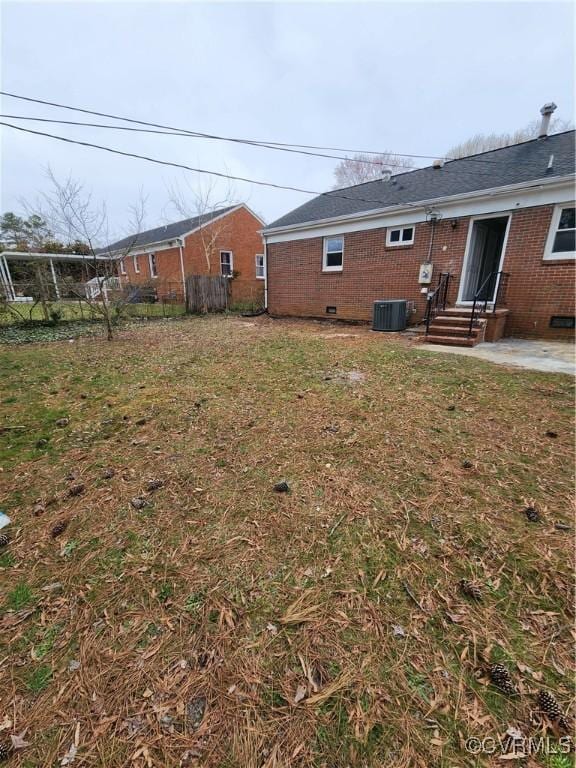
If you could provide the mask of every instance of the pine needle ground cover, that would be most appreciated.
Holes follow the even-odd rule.
[[[569,377],[502,368],[468,358],[418,351],[401,339],[324,324],[216,317],[175,321],[124,330],[113,343],[93,338],[1,349],[0,507],[12,517],[9,543],[0,549],[0,740],[14,766],[201,766],[227,768],[419,766],[423,768],[500,765],[507,732],[550,739],[521,763],[565,768],[571,757],[555,752],[562,736],[555,703],[567,719],[573,718],[573,633],[572,382]],[[469,737],[503,739],[494,753],[475,755],[465,745]],[[551,717],[537,710],[543,700]]]

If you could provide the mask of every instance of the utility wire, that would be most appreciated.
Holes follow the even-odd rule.
[[[54,119],[20,115],[0,114],[0,118],[21,120],[77,126],[90,127],[159,135],[176,136],[191,138],[207,138],[204,136],[178,130],[161,130],[146,128],[139,128],[107,124],[72,121]],[[300,150],[283,146],[273,146],[265,144],[248,142],[248,145],[280,151],[339,160],[347,160],[345,156]],[[382,167],[390,166],[404,168],[408,171],[414,169],[398,163],[386,162],[379,160],[362,160],[354,159],[354,162]]]
[[[0,121],[0,125],[22,132],[50,138],[72,144],[101,150],[127,157],[143,160],[156,164],[178,168],[189,171],[267,187],[292,191],[318,196],[332,197],[359,202],[371,203],[381,206],[385,205],[382,200],[367,199],[359,197],[353,197],[342,194],[337,191],[319,192],[296,187],[231,175],[220,172],[197,168],[175,162],[162,160],[139,154],[128,152],[97,144],[76,140],[23,127]],[[405,203],[406,206],[413,207],[412,203]]]
[[[286,147],[313,150],[337,151],[354,154],[390,154],[399,157],[434,160],[440,159],[449,160],[450,158],[427,155],[422,155],[394,152],[386,153],[370,150],[356,150],[300,144],[292,144],[280,142],[251,140],[193,131],[116,115],[29,97],[0,90],[0,95],[20,100],[44,105],[122,121],[150,127],[173,131],[197,137],[243,144],[268,148]],[[468,158],[474,162],[493,163],[498,162],[479,158]]]

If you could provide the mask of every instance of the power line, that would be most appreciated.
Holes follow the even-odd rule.
[[[153,127],[176,131],[199,137],[250,144],[273,147],[292,147],[306,149],[345,152],[359,154],[373,154],[377,155],[384,154],[380,151],[366,150],[356,150],[300,144],[292,144],[283,142],[261,141],[231,137],[227,137],[184,129],[140,120],[97,111],[24,96],[0,90],[0,95],[21,100],[84,113]],[[390,153],[398,156],[425,159],[437,159],[437,156],[421,155],[412,155],[400,153]]]
[[[138,128],[106,124],[62,120],[38,117],[6,114],[0,114],[0,118],[23,120],[56,124],[108,129],[131,132],[192,138],[205,138],[204,136],[178,130],[161,130],[146,128]],[[247,142],[248,145],[280,151],[339,160],[346,160],[347,158],[342,156],[295,149],[284,146],[273,146],[265,144]],[[354,159],[354,162],[382,167],[389,166],[404,168],[409,171],[411,169],[403,164],[373,160],[362,160]]]
[[[300,144],[292,144],[280,142],[266,141],[228,137],[169,126],[116,115],[25,96],[0,90],[0,94],[11,98],[44,105],[122,121],[150,127],[173,131],[201,138],[211,139],[262,147],[272,149],[281,147],[299,149],[331,151],[336,151],[354,154],[372,154],[376,155],[387,154],[408,158],[435,160],[440,159],[449,160],[449,158],[430,155],[422,155],[396,152],[384,153],[380,151],[366,150],[356,150]],[[494,163],[494,161],[477,158],[469,158],[472,162]]]
[[[8,127],[21,132],[50,138],[64,142],[81,146],[98,149],[123,156],[142,160],[156,164],[177,168],[189,171],[267,187],[298,192],[311,195],[331,197],[349,200],[356,202],[372,203],[383,207],[383,201],[348,196],[335,191],[319,192],[296,187],[258,180],[192,167],[187,165],[120,150],[105,146],[42,132],[0,121],[0,126]],[[411,203],[404,204],[411,207]]]

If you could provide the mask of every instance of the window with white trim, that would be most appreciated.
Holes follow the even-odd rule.
[[[220,271],[222,276],[226,276],[231,277],[233,273],[233,255],[231,251],[220,251]]]
[[[544,256],[544,260],[574,259],[576,256],[576,206],[572,204],[570,205],[562,205],[556,206],[553,214]]]
[[[386,241],[387,246],[406,246],[414,244],[414,233],[415,229],[413,225],[408,227],[392,228],[387,228]]]
[[[322,269],[324,272],[335,271],[343,271],[344,237],[325,237],[323,243],[323,254]]]
[[[150,275],[153,279],[158,277],[156,257],[156,253],[149,253],[148,256],[149,261]]]
[[[139,264],[137,255],[133,255],[132,260],[133,258],[133,262],[134,272],[137,274],[141,273],[140,272]]]
[[[256,254],[255,259],[255,273],[257,279],[265,279],[265,260],[264,254]]]
[[[127,274],[124,259],[121,259],[119,263],[120,269],[120,273],[121,275],[125,275]]]

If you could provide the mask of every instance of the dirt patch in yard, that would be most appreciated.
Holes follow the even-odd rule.
[[[65,758],[83,766],[317,767],[419,767],[497,764],[466,752],[468,736],[502,738],[511,726],[529,737],[547,733],[556,744],[562,725],[538,712],[537,692],[549,691],[570,720],[573,713],[573,389],[570,377],[499,368],[476,360],[415,350],[400,339],[353,330],[354,337],[327,338],[325,325],[258,318],[253,323],[220,316],[129,328],[111,343],[91,338],[1,350],[0,507],[12,517],[11,541],[0,549],[0,744],[20,735],[27,744],[13,753],[10,766],[57,765]],[[512,696],[496,684],[489,667],[502,663],[515,688]],[[289,491],[273,490],[283,480]]]

